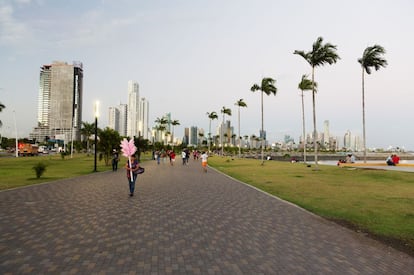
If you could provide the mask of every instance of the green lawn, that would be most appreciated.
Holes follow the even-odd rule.
[[[17,187],[46,182],[88,174],[93,172],[94,168],[94,155],[78,154],[74,154],[73,158],[66,156],[63,160],[60,154],[32,157],[9,157],[11,158],[5,157],[0,158],[0,190],[9,189]],[[32,167],[41,161],[47,165],[46,170],[42,176],[37,180],[35,172]],[[97,159],[97,168],[98,172],[102,171],[111,170],[112,166],[105,166],[104,160],[100,161]]]
[[[368,233],[380,239],[414,254],[414,173],[378,170],[343,168],[332,166],[319,166],[320,170],[316,171],[303,164],[286,162],[270,161],[261,166],[261,161],[252,159],[234,159],[218,157],[210,157],[209,165],[237,179],[304,208],[316,214]]]

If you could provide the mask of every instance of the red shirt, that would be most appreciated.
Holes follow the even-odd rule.
[[[392,160],[394,164],[398,164],[400,159],[397,155],[394,155],[392,158]]]

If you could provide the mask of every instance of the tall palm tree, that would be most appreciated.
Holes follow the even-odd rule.
[[[312,90],[313,88],[312,81],[307,78],[307,75],[302,75],[302,77],[301,81],[298,85],[298,87],[301,91],[302,112],[302,132],[304,151],[304,162],[306,165],[306,139],[305,122],[304,103],[304,91],[307,90]],[[315,90],[316,92],[317,84],[317,83],[314,83]]]
[[[261,156],[262,166],[264,163],[264,146],[266,141],[264,132],[264,128],[263,101],[263,95],[265,92],[267,96],[268,95],[272,94],[276,95],[277,91],[277,89],[275,86],[275,80],[271,78],[263,78],[260,86],[257,84],[255,84],[251,87],[251,91],[254,92],[258,90],[262,91],[261,92],[261,133],[260,135],[262,139],[261,144]]]
[[[246,142],[249,146],[249,150],[250,149],[250,145],[248,141],[249,136],[247,135],[245,135],[243,136]]]
[[[174,146],[174,130],[175,126],[180,125],[180,122],[177,120],[173,120],[172,119],[171,124],[173,127],[172,132],[172,136],[173,148]]]
[[[239,99],[235,104],[237,107],[238,105],[238,129],[239,145],[239,152],[238,156],[240,159],[241,155],[241,144],[240,127],[240,108],[243,107],[247,107],[247,105],[244,101],[243,99]]]
[[[333,45],[329,43],[323,44],[323,38],[319,36],[314,43],[311,51],[307,52],[295,50],[293,54],[297,54],[301,56],[311,65],[312,69],[312,92],[313,114],[313,124],[314,128],[313,135],[314,150],[315,158],[315,165],[318,169],[318,154],[316,120],[315,94],[316,94],[314,75],[315,67],[323,65],[327,63],[331,65],[341,58],[336,54],[337,46]]]
[[[200,132],[199,131],[198,135],[200,143],[198,141],[197,144],[200,148],[201,146],[202,148],[203,144],[204,133]]]
[[[164,141],[163,138],[163,132],[167,129],[166,124],[168,123],[168,119],[164,117],[159,118],[158,116],[155,121],[155,122],[159,124],[158,125],[156,128],[157,130],[161,132],[161,137],[162,141]]]
[[[231,116],[231,109],[227,108],[224,105],[221,110],[221,112],[223,115],[223,120],[220,133],[220,141],[222,148],[221,153],[222,157],[224,155],[224,151],[223,136],[223,131],[225,120],[225,116],[226,114],[230,116]]]
[[[5,105],[0,102],[0,113],[5,107]],[[0,119],[0,128],[2,126],[2,122]]]
[[[208,152],[210,152],[211,138],[211,121],[215,119],[218,119],[218,116],[216,112],[214,111],[212,112],[207,112],[207,115],[209,119],[209,125],[208,142]]]
[[[364,85],[365,71],[367,74],[371,74],[371,68],[374,67],[376,71],[380,69],[380,67],[386,67],[387,61],[381,56],[385,53],[385,49],[379,45],[373,45],[375,46],[368,47],[364,50],[362,58],[359,58],[358,61],[361,65],[362,69],[362,100],[363,122],[363,136],[364,158],[364,163],[366,163],[366,142],[365,119],[365,92]]]

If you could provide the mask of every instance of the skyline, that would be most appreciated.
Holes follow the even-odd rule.
[[[410,49],[414,39],[409,34],[414,23],[410,13],[414,7],[412,1],[346,1],[273,1],[155,1],[96,1],[0,0],[0,57],[3,62],[0,77],[0,100],[6,107],[0,115],[3,126],[0,130],[1,134],[14,136],[13,109],[15,111],[19,137],[27,136],[36,124],[39,68],[56,60],[65,62],[80,61],[84,66],[84,86],[83,121],[93,122],[93,104],[98,99],[101,107],[100,127],[108,125],[108,107],[127,102],[127,80],[136,80],[140,86],[140,92],[150,103],[150,124],[154,126],[156,118],[169,113],[182,124],[175,128],[176,136],[182,136],[185,127],[196,126],[208,130],[207,112],[215,111],[220,115],[221,107],[231,108],[233,115],[225,118],[237,125],[237,109],[234,103],[242,97],[249,107],[241,109],[241,135],[260,134],[260,94],[251,92],[250,87],[265,77],[276,78],[277,95],[264,97],[264,127],[269,142],[283,140],[284,135],[292,135],[297,143],[302,131],[300,91],[297,87],[303,74],[310,75],[311,69],[304,59],[292,53],[296,50],[309,51],[317,37],[322,36],[324,40],[338,47],[337,52],[341,59],[335,64],[316,68],[315,79],[319,87],[316,97],[317,129],[322,132],[323,121],[330,120],[332,136],[343,136],[348,130],[362,137],[361,67],[357,61],[366,47],[378,44],[385,47],[388,66],[365,76],[367,147],[386,148],[391,145],[414,150],[414,127],[407,122],[414,116],[414,93],[410,84],[410,69],[414,54]],[[311,94],[305,92],[306,133],[313,131]],[[220,119],[212,123],[212,129],[219,123]]]

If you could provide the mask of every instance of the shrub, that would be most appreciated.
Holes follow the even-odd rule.
[[[33,169],[34,169],[36,174],[36,178],[40,178],[42,175],[46,170],[46,164],[45,164],[42,162],[38,162],[34,167],[33,165]]]

